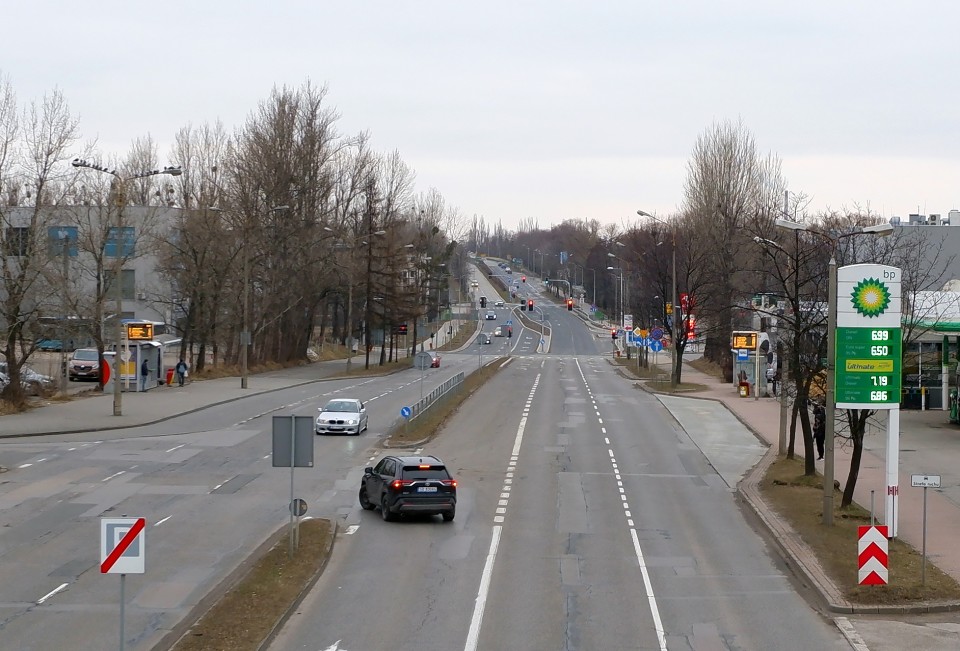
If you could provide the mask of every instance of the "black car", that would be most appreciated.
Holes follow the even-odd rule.
[[[414,513],[433,515],[440,514],[447,523],[455,518],[457,484],[441,460],[434,456],[387,456],[380,460],[375,467],[366,467],[359,491],[359,503],[364,510],[372,510],[379,506],[383,520],[392,522],[399,514]]]

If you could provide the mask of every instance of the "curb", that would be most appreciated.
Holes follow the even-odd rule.
[[[772,509],[765,502],[759,492],[759,481],[768,468],[778,457],[776,450],[747,422],[728,407],[724,401],[716,398],[693,395],[682,395],[678,396],[649,388],[641,378],[627,378],[633,380],[643,390],[652,395],[664,395],[714,401],[720,404],[763,444],[767,446],[767,452],[736,487],[735,491],[756,515],[771,535],[788,566],[799,570],[799,574],[819,593],[829,611],[835,613],[865,615],[897,615],[954,612],[960,611],[960,602],[937,602],[908,605],[860,605],[847,600],[839,588],[826,573],[813,553],[796,532]]]

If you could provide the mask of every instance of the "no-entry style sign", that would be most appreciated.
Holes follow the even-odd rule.
[[[886,585],[888,581],[888,543],[886,526],[859,526],[858,531],[858,577],[860,585]]]
[[[101,518],[101,527],[100,556],[101,560],[100,571],[105,574],[141,574],[145,572],[145,518]]]

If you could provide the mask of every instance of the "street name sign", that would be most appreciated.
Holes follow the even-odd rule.
[[[941,488],[941,475],[929,475],[913,474],[911,477],[911,487],[936,488]]]

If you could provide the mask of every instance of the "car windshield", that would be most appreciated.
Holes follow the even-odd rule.
[[[339,400],[335,400],[330,402],[324,407],[324,411],[333,412],[358,412],[359,408],[358,404],[352,401]]]
[[[418,480],[416,479],[447,479],[449,476],[444,466],[432,466],[424,470],[418,466],[404,466],[403,471],[403,477],[406,479]]]
[[[74,359],[78,360],[89,361],[97,361],[97,350],[77,350],[74,354]]]

